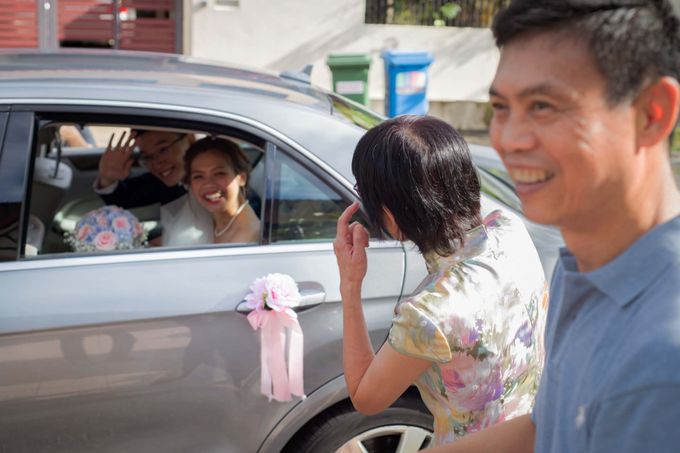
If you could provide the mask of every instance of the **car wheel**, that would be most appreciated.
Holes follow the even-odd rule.
[[[289,453],[402,453],[416,452],[431,445],[433,438],[432,433],[433,419],[420,400],[408,397],[400,399],[392,406],[379,414],[367,416],[355,411],[350,402],[340,403],[320,415],[305,427],[304,431],[294,438],[283,451]]]

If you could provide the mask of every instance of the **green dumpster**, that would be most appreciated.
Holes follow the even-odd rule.
[[[368,73],[372,59],[370,55],[366,54],[331,54],[327,59],[327,63],[332,73],[333,87],[333,91],[355,101],[364,105],[368,105]]]

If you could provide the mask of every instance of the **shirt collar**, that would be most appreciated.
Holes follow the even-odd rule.
[[[633,301],[637,295],[653,283],[671,260],[680,260],[680,215],[667,222],[657,226],[643,235],[621,254],[605,265],[593,271],[581,274],[584,278],[618,304],[622,308]],[[563,247],[560,251],[562,264],[567,273],[578,273],[575,256],[567,249]]]
[[[424,255],[429,274],[444,266],[448,266],[480,255],[487,249],[488,235],[487,228],[494,228],[502,226],[506,220],[502,215],[501,210],[496,210],[483,219],[483,223],[476,227],[466,231],[463,246],[459,248],[452,254],[448,256],[440,256],[433,252]]]

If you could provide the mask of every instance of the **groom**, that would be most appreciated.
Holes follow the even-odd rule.
[[[181,183],[184,175],[184,153],[194,141],[193,134],[186,134],[164,131],[152,131],[138,130],[130,133],[128,137],[123,133],[115,146],[113,134],[107,148],[100,158],[98,177],[94,185],[95,192],[108,204],[113,204],[127,209],[159,203],[166,204],[184,195],[186,190]],[[141,150],[139,160],[148,172],[138,176],[130,177],[131,169],[134,162],[133,151],[136,146]]]

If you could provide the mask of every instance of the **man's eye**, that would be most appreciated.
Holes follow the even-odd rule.
[[[544,111],[549,109],[553,107],[549,104],[545,102],[539,101],[537,101],[531,104],[531,110],[536,111]]]
[[[493,102],[492,101],[491,106],[494,111],[503,111],[507,109],[507,105],[504,104],[499,102]]]

